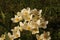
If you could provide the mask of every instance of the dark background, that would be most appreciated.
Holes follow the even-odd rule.
[[[32,9],[37,8],[38,10],[41,9],[43,10],[42,14],[45,19],[49,21],[49,24],[47,26],[47,30],[46,28],[45,31],[50,31],[51,33],[51,37],[52,39],[50,40],[60,40],[60,23],[59,25],[60,21],[60,0],[0,0],[0,35],[7,31],[11,31],[9,30],[18,24],[17,22],[17,24],[13,24],[11,21],[11,18],[14,17],[15,14],[19,11],[24,8],[30,7]],[[36,40],[35,35],[31,35],[31,33],[27,32],[29,33],[25,32],[27,33],[23,33],[26,31],[22,32],[22,36],[21,39],[24,40]],[[40,31],[43,31],[44,29],[40,29]],[[16,38],[16,40],[17,40],[17,39]]]

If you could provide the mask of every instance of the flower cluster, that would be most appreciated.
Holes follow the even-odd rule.
[[[22,9],[21,12],[17,12],[17,16],[16,14],[14,18],[12,18],[10,19],[14,22],[12,23],[16,23],[19,22],[20,29],[23,30],[28,30],[32,32],[32,34],[40,33],[39,32],[39,28],[44,28],[44,29],[48,27],[46,26],[48,23],[48,21],[45,21],[42,17],[41,15],[42,11],[43,10],[39,10],[39,11],[36,9],[30,10],[32,9],[28,8],[26,9]]]
[[[30,8],[25,9],[25,8],[20,11],[22,12],[17,12],[17,13],[14,18],[11,18],[12,22],[15,23],[19,23],[18,26],[14,27],[15,28],[10,30],[14,33],[12,34],[8,32],[8,37],[9,35],[10,40],[14,40],[16,38],[20,37],[20,32],[24,30],[27,30],[32,32],[32,34],[36,34],[39,33],[39,28],[41,28],[46,29],[47,27],[48,21],[45,21],[42,17],[41,12],[42,14],[42,10],[39,10],[39,11],[36,9],[31,10]],[[40,35],[36,35],[37,39],[38,40],[50,40],[50,33],[48,32],[46,33],[45,31],[44,33],[39,36]]]

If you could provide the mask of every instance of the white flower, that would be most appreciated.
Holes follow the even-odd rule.
[[[14,39],[20,37],[20,31],[15,31],[17,32],[13,32]]]
[[[19,22],[20,28],[19,27],[20,31],[23,31],[25,27],[24,28],[25,24],[23,22]]]
[[[0,40],[5,40],[5,35],[3,35],[5,34],[1,35]]]
[[[40,28],[42,28],[46,29],[47,27],[48,21],[44,21],[40,23]]]
[[[51,32],[45,32],[39,36],[38,33],[36,36],[37,40],[51,40],[50,33]]]
[[[17,27],[13,27],[15,28],[11,30],[13,34],[14,39],[20,37],[20,30],[19,32],[20,28],[18,25]]]
[[[24,16],[23,14],[23,19],[26,21],[30,21],[31,19],[30,20],[31,16],[29,14],[25,14]]]
[[[23,15],[30,14],[30,8],[25,9],[25,8],[21,10],[21,12]]]
[[[14,40],[14,37],[9,31],[8,34],[10,40]]]
[[[25,30],[29,30],[30,32],[31,28],[31,25],[28,25],[30,24],[25,22],[24,25],[23,29]]]
[[[16,27],[13,28],[15,29],[11,29],[12,33],[12,34],[8,32],[8,37],[9,35],[10,40],[13,40],[19,37],[20,37],[20,30],[19,32],[20,27],[18,26]]]
[[[30,21],[32,18],[31,13],[30,15],[31,11],[30,13],[30,8],[26,8],[28,9],[22,9],[21,12],[22,16],[25,21]]]
[[[19,22],[21,19],[22,21],[22,19],[21,15],[20,17],[16,15],[15,14],[15,18],[11,18],[11,20],[15,23]]]

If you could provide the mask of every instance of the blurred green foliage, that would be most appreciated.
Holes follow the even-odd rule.
[[[59,23],[60,23],[60,0],[0,0],[0,36],[1,34],[7,31],[5,29],[7,29],[9,32],[11,28],[12,28],[17,25],[17,24],[12,23],[11,20],[10,20],[11,18],[14,17],[14,14],[16,14],[17,12],[20,11],[22,8],[27,8],[27,7],[30,7],[32,10],[33,8],[37,8],[39,10],[39,9],[42,9],[43,11],[42,14],[44,18],[49,21],[49,24],[47,25],[48,28],[46,29],[46,31],[50,31],[51,32],[51,37],[52,39],[51,40],[60,40],[60,24]],[[37,40],[35,39],[35,35],[32,35],[28,33],[24,34],[24,32],[22,33],[23,34],[21,38],[22,40]],[[43,29],[41,29],[43,31]],[[3,29],[4,29],[4,30]]]

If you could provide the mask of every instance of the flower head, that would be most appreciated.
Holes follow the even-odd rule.
[[[15,18],[11,18],[11,20],[15,23],[19,22],[21,19],[22,21],[22,17],[20,16],[15,15]]]
[[[5,35],[3,33],[0,38],[0,40],[5,40]]]
[[[43,34],[39,35],[37,34],[36,36],[37,40],[51,40],[50,33],[51,32],[44,32]]]

